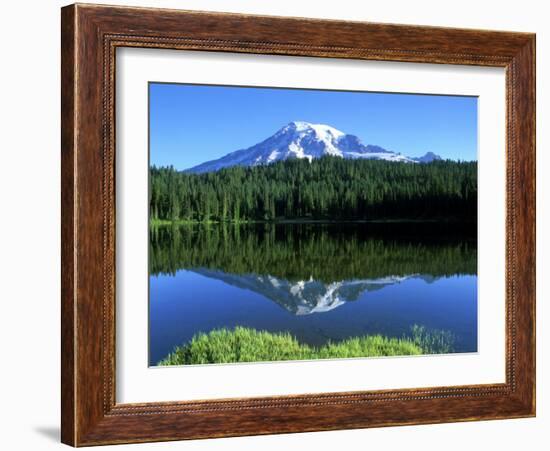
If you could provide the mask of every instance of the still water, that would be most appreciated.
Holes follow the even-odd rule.
[[[429,330],[447,331],[453,335],[453,352],[477,352],[477,261],[475,233],[470,227],[444,224],[347,224],[226,225],[161,227],[151,228],[150,246],[149,362],[153,366],[177,346],[187,343],[196,333],[239,326],[274,332],[288,331],[301,342],[316,346],[357,336],[376,334],[401,338],[410,334],[412,326],[419,325]]]

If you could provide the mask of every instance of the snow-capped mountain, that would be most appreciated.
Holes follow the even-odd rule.
[[[312,160],[327,155],[337,156],[348,159],[374,159],[398,162],[421,163],[426,163],[442,158],[431,152],[427,152],[423,157],[411,158],[375,145],[364,145],[357,136],[344,133],[328,125],[296,121],[290,123],[265,140],[249,148],[238,150],[218,159],[209,161],[189,169],[188,172],[201,173],[215,171],[223,168],[237,165],[246,166],[255,166],[293,158]]]
[[[415,161],[421,163],[428,163],[436,160],[440,160],[442,159],[439,155],[435,154],[432,152],[428,152],[424,155],[425,156],[412,158]]]
[[[326,312],[343,305],[347,302],[358,300],[363,293],[377,290],[400,283],[411,278],[424,278],[424,276],[416,275],[406,275],[402,276],[392,275],[385,277],[373,279],[344,280],[327,283],[312,279],[297,281],[290,281],[269,275],[245,274],[232,274],[217,270],[202,268],[195,268],[191,271],[206,277],[222,281],[227,284],[252,291],[269,299],[295,315],[306,315]]]

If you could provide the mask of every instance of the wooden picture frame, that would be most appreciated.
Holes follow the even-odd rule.
[[[61,346],[62,366],[62,442],[76,446],[157,441],[463,421],[527,417],[535,416],[535,34],[306,19],[75,4],[62,8],[62,342]],[[115,398],[115,182],[115,50],[120,46],[338,58],[503,67],[506,71],[506,188],[501,194],[506,197],[506,383],[500,384],[407,389],[252,398],[129,404],[118,404]]]

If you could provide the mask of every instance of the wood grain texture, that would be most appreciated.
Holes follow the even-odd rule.
[[[292,432],[534,416],[535,412],[535,39],[533,34],[289,18],[192,12],[76,4],[62,9],[62,414],[62,442],[75,446]],[[293,396],[117,405],[115,398],[115,138],[114,99],[116,48],[123,46],[415,62],[506,67],[507,145],[506,220],[506,384],[408,389],[345,393],[327,393]]]
[[[75,48],[74,9],[62,9],[62,21],[61,38],[62,42],[61,59],[61,120],[62,124],[61,137],[61,255],[62,264],[61,297],[62,304],[61,315],[61,353],[62,357],[61,374],[62,397],[61,402],[62,417],[61,422],[61,438],[64,443],[75,443],[74,431],[75,411],[75,392],[76,386],[74,378],[75,350],[75,332],[74,321],[76,314],[74,306],[75,297],[74,292],[75,284],[74,277],[75,261],[74,257],[75,235],[74,199],[75,193],[74,185],[75,179],[75,152],[76,146],[74,140],[75,118],[75,63],[74,52]]]

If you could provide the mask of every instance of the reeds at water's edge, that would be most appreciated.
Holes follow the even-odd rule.
[[[224,328],[214,330],[208,333],[198,333],[186,344],[176,347],[173,352],[159,362],[158,366],[198,364],[301,360],[394,356],[452,353],[454,337],[448,331],[428,330],[424,326],[414,325],[411,329],[411,337],[390,338],[379,335],[371,335],[350,338],[338,343],[330,343],[318,348],[301,343],[288,332],[274,333],[242,327],[237,327],[232,330]]]

